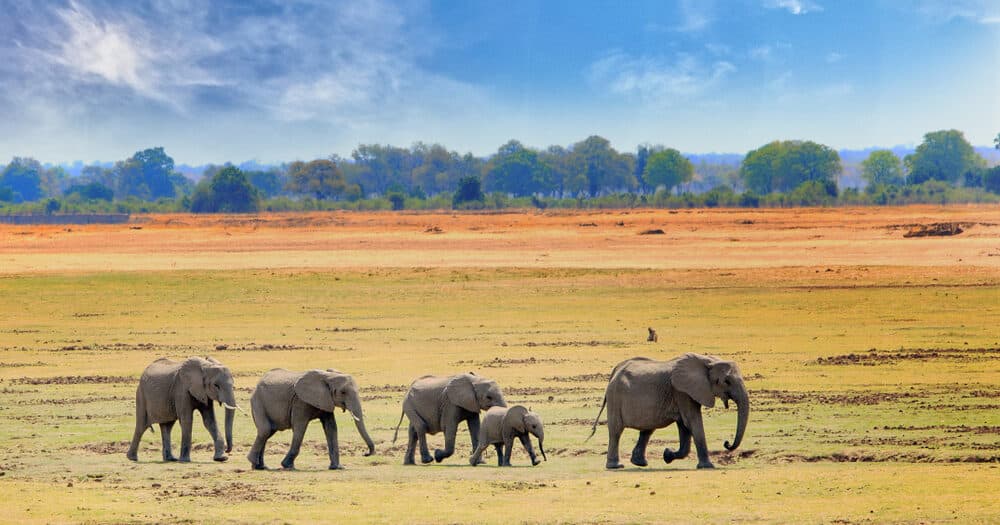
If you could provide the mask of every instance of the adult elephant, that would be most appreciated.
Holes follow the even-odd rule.
[[[251,397],[252,414],[257,430],[257,437],[247,457],[254,469],[265,469],[263,458],[266,441],[278,431],[291,428],[293,432],[292,443],[281,464],[283,468],[293,469],[309,422],[315,419],[321,420],[326,438],[330,462],[329,469],[341,469],[337,426],[334,416],[335,409],[340,408],[351,413],[357,428],[368,449],[364,456],[374,455],[375,446],[366,429],[358,387],[352,376],[332,369],[295,372],[279,368],[271,370],[262,376]]]
[[[621,362],[613,370],[601,408],[592,428],[591,438],[606,405],[608,410],[607,423],[609,438],[606,467],[610,469],[622,468],[619,458],[619,441],[624,428],[638,429],[640,434],[631,456],[631,464],[646,467],[645,450],[653,431],[677,422],[680,445],[676,452],[668,448],[664,450],[663,458],[666,463],[688,456],[692,437],[696,446],[699,468],[715,468],[709,459],[700,407],[713,407],[718,396],[728,409],[729,400],[735,401],[738,411],[736,434],[732,445],[728,441],[723,444],[727,450],[735,450],[741,443],[749,417],[749,397],[736,363],[709,356],[688,353],[668,361],[659,361],[638,357]]]
[[[164,461],[178,461],[171,452],[171,431],[175,422],[180,421],[182,435],[179,462],[190,462],[193,412],[198,411],[214,442],[214,460],[225,461],[232,448],[232,431],[234,415],[237,405],[235,400],[232,374],[229,369],[213,358],[192,357],[180,362],[164,358],[157,359],[145,369],[140,379],[136,394],[136,420],[134,434],[126,456],[133,461],[137,461],[137,453],[141,438],[147,428],[152,429],[152,424],[159,424],[162,442],[162,456]],[[212,402],[217,402],[225,407],[225,445],[217,427]]]
[[[459,424],[465,420],[469,429],[473,451],[477,448],[480,429],[479,412],[495,406],[507,407],[501,389],[495,381],[470,374],[461,374],[445,377],[428,375],[419,378],[412,383],[404,399],[402,413],[393,438],[395,443],[404,414],[409,421],[407,450],[404,459],[404,465],[415,465],[415,447],[419,443],[422,463],[439,462],[454,454],[455,440]],[[443,431],[445,435],[445,449],[436,449],[433,458],[429,453],[426,441],[426,434],[435,434]]]

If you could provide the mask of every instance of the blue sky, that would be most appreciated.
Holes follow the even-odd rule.
[[[919,143],[925,131],[959,128],[974,145],[988,145],[1000,130],[1000,2],[993,0],[848,0],[470,1],[367,0],[363,1],[0,0],[0,163],[16,154],[50,162],[122,159],[145,147],[162,146],[180,163],[256,160],[269,162],[348,154],[359,143],[439,142],[459,151],[487,155],[511,137],[536,147],[574,142],[597,133],[622,151],[641,143],[662,144],[688,152],[744,152],[776,139],[811,139],[839,149]]]

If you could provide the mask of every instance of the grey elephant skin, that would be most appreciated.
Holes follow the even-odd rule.
[[[403,401],[403,410],[393,438],[394,443],[404,415],[409,419],[408,444],[403,465],[415,465],[415,449],[419,442],[422,463],[439,462],[453,454],[458,426],[463,421],[467,422],[473,449],[477,449],[480,426],[479,412],[495,406],[507,407],[501,389],[495,381],[471,374],[461,374],[445,377],[427,375],[419,378],[412,383]],[[445,449],[436,449],[433,457],[429,454],[425,435],[445,432]]]
[[[470,458],[470,464],[474,466],[480,463],[482,455],[489,445],[494,445],[498,458],[498,466],[511,466],[510,460],[513,447],[514,438],[518,438],[528,453],[534,467],[541,462],[535,455],[529,436],[533,435],[538,439],[539,451],[546,460],[544,449],[544,428],[541,416],[519,404],[510,408],[500,407],[492,407],[483,415],[477,447]]]
[[[233,386],[233,377],[229,369],[213,358],[191,357],[180,362],[165,358],[157,359],[145,369],[140,379],[136,394],[136,421],[134,434],[127,455],[128,460],[136,461],[141,437],[147,428],[151,430],[153,424],[159,424],[162,441],[162,456],[164,461],[178,461],[171,452],[171,431],[174,423],[179,421],[182,433],[179,462],[189,462],[192,436],[193,412],[198,410],[214,442],[214,460],[225,461],[232,448],[232,429],[236,404]],[[217,402],[225,407],[225,445],[218,431],[212,402]]]
[[[253,419],[257,429],[256,439],[247,457],[254,469],[266,469],[263,458],[266,441],[278,431],[291,428],[293,432],[292,443],[281,464],[282,468],[293,469],[309,422],[315,419],[321,420],[326,438],[331,469],[341,469],[337,424],[333,414],[336,408],[349,412],[355,421],[357,429],[368,448],[365,457],[374,454],[375,446],[366,429],[358,387],[352,376],[332,369],[295,372],[283,369],[273,369],[262,376],[251,397],[251,404]]]
[[[680,444],[676,452],[668,448],[664,450],[663,458],[666,463],[688,456],[692,438],[697,451],[698,468],[714,468],[709,458],[702,418],[701,407],[714,407],[716,397],[722,399],[727,409],[730,399],[738,406],[737,430],[733,443],[724,442],[726,450],[735,450],[742,442],[749,415],[749,398],[737,364],[714,357],[689,353],[667,361],[659,361],[638,357],[621,362],[613,370],[601,408],[592,428],[592,438],[605,405],[608,411],[607,422],[609,437],[606,467],[611,470],[624,467],[619,460],[619,441],[624,428],[638,429],[640,434],[631,456],[631,463],[638,466],[646,466],[645,449],[654,430],[677,423]]]

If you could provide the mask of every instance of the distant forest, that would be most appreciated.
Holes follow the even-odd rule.
[[[912,203],[1000,202],[1000,134],[995,149],[974,148],[957,129],[928,132],[921,144],[909,151],[898,148],[840,152],[811,141],[773,141],[745,154],[683,154],[671,147],[643,144],[633,152],[618,152],[604,137],[592,136],[571,145],[534,149],[512,139],[487,158],[458,153],[438,144],[417,143],[409,147],[374,144],[360,144],[347,159],[339,156],[274,165],[250,163],[196,167],[178,166],[162,147],[148,148],[120,161],[107,164],[52,166],[28,157],[15,157],[0,169],[0,213],[163,212],[244,212],[343,209],[438,209],[692,207],[765,207],[903,204]]]

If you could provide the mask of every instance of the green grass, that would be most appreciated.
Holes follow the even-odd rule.
[[[7,502],[0,522],[161,521],[300,522],[345,518],[353,522],[832,522],[998,521],[994,484],[1000,475],[1000,332],[1000,278],[931,274],[923,269],[901,268],[869,278],[865,269],[836,268],[834,273],[810,269],[762,271],[629,271],[474,269],[402,269],[359,271],[277,271],[126,273],[0,277],[0,500]],[[259,375],[270,368],[335,368],[352,373],[362,387],[369,429],[377,445],[377,456],[361,458],[362,444],[348,418],[338,414],[346,471],[326,472],[321,428],[311,427],[296,472],[249,472],[244,456],[255,434],[249,417],[238,417],[234,455],[226,464],[211,463],[208,449],[195,449],[192,465],[160,464],[158,435],[146,434],[137,465],[124,459],[125,442],[131,437],[135,384],[143,368],[158,356],[214,355],[234,370],[243,407]],[[604,381],[575,381],[573,376],[609,372],[614,363],[637,354],[664,359],[689,350],[735,359],[748,380],[754,408],[740,456],[718,456],[716,472],[694,471],[694,457],[665,466],[659,458],[663,446],[676,446],[675,428],[658,431],[650,448],[650,468],[604,471],[605,428],[584,442],[603,395]],[[546,419],[549,462],[530,469],[522,450],[512,460],[522,468],[467,467],[468,435],[460,432],[458,454],[441,465],[402,467],[402,443],[390,443],[404,388],[416,375],[471,371],[499,380],[510,402],[528,404]],[[709,448],[719,452],[735,430],[735,410],[705,410]],[[817,358],[869,352],[887,356],[872,366],[819,364]],[[270,440],[266,462],[275,467],[291,436],[286,431]],[[55,376],[97,376],[74,384],[44,384]],[[195,445],[209,445],[206,430],[195,424]],[[660,343],[645,343],[647,325],[658,329]],[[626,454],[637,433],[628,430],[621,451]]]

